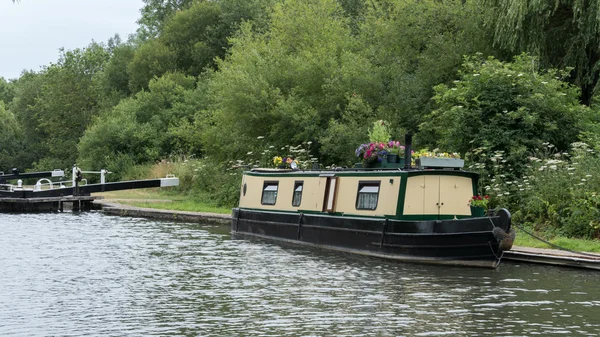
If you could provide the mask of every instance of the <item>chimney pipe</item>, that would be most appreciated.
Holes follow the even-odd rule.
[[[408,133],[405,136],[405,153],[404,157],[405,161],[404,169],[410,169],[411,167],[412,153],[412,135]]]

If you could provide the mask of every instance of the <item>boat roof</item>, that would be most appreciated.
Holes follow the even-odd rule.
[[[469,176],[478,177],[478,173],[456,169],[444,169],[438,168],[434,169],[404,168],[341,168],[306,170],[299,169],[295,170],[291,169],[265,168],[254,168],[249,171],[245,171],[243,174],[257,176],[276,176],[280,177],[291,176],[351,176],[355,175],[376,176],[395,176],[406,175],[410,176],[417,175],[444,175]]]

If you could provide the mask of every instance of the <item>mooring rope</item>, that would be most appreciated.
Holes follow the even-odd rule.
[[[492,253],[498,261],[497,262],[499,263],[504,254],[504,251],[500,251],[500,256],[499,258],[497,254],[494,250],[491,242],[489,240],[488,242],[489,246]]]
[[[516,224],[512,224],[515,226],[519,229],[525,233],[538,240],[545,243],[546,244],[557,249],[581,255],[586,256],[594,257],[600,259],[600,255],[595,254],[591,254],[583,252],[576,251],[566,248],[560,246],[552,243],[541,238],[529,232],[522,227]]]

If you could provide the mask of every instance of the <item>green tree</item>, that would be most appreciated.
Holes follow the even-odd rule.
[[[537,60],[527,55],[516,56],[514,61],[505,63],[491,57],[486,59],[479,55],[465,58],[459,79],[451,86],[443,85],[436,86],[434,100],[438,107],[421,126],[421,131],[429,135],[431,143],[447,150],[464,153],[482,147],[492,151],[505,151],[505,157],[518,173],[527,162],[526,156],[531,155],[531,150],[542,147],[542,143],[550,143],[560,151],[569,149],[569,144],[577,140],[578,133],[582,128],[582,121],[590,115],[589,109],[578,102],[578,89],[560,80],[567,74],[556,70],[537,72],[532,71],[532,66]]]
[[[494,40],[497,45],[507,50],[514,55],[524,51],[540,58],[542,68],[557,68],[574,67],[573,82],[581,88],[581,100],[586,106],[590,104],[598,82],[600,73],[600,4],[596,1],[573,0],[569,1],[533,1],[511,0],[481,0],[482,4],[491,10],[488,16],[488,24],[494,28]]]
[[[94,91],[100,104],[103,108],[109,108],[115,105],[122,99],[129,96],[131,92],[129,88],[129,76],[127,70],[129,64],[133,59],[135,51],[134,46],[127,44],[118,44],[108,48],[110,51],[110,58],[102,70],[94,75],[93,80]]]
[[[136,164],[143,164],[165,158],[172,154],[190,149],[185,140],[177,137],[185,132],[181,130],[173,131],[181,123],[186,122],[192,125],[195,111],[181,107],[186,101],[190,92],[194,89],[195,79],[180,73],[167,73],[161,77],[150,81],[148,91],[142,91],[138,93],[134,97],[125,99],[112,109],[100,115],[86,131],[78,146],[80,165],[87,168],[98,169],[104,168],[117,171],[121,174],[129,167]]]
[[[133,58],[127,68],[127,73],[129,77],[129,90],[134,93],[147,88],[150,80],[156,77],[159,77],[167,72],[176,70],[176,53],[157,39],[145,42],[136,50]]]
[[[137,21],[140,26],[138,29],[138,35],[145,39],[157,37],[167,19],[171,17],[175,13],[188,7],[195,1],[193,0],[143,0],[144,5],[140,11],[141,13],[141,18]]]
[[[40,94],[46,77],[45,73],[25,72],[21,77],[14,82],[15,86],[15,98],[9,106],[9,108],[16,118],[23,131],[23,136],[24,150],[17,154],[19,158],[15,164],[19,168],[23,169],[32,167],[34,162],[46,154],[48,150],[47,145],[42,141],[47,134],[46,130],[40,126],[40,122],[37,117],[39,108],[36,104],[36,99]]]
[[[222,25],[222,13],[220,5],[215,2],[200,2],[192,5],[189,9],[175,13],[166,23],[159,39],[172,50],[176,53],[177,64],[177,68],[189,74],[197,76],[204,68],[213,66],[215,57],[223,57],[227,41],[226,38],[229,32],[227,28]]]
[[[316,143],[325,135],[331,119],[339,119],[352,93],[361,93],[367,102],[377,94],[378,84],[367,59],[356,53],[356,41],[352,36],[348,21],[338,3],[332,0],[320,0],[302,1],[292,0],[274,6],[269,32],[255,32],[250,23],[243,24],[239,36],[233,38],[230,53],[225,60],[219,62],[220,71],[215,74],[210,86],[212,127],[205,135],[205,143],[211,142],[212,146],[206,148],[209,153],[223,160],[230,160],[231,155],[244,155],[256,147],[260,141],[259,137],[266,137],[266,142],[278,148],[287,145],[295,145],[310,140]]]
[[[462,55],[478,52],[489,54],[488,40],[481,28],[484,18],[480,9],[471,1],[442,1],[432,0],[416,1],[374,1],[371,6],[367,6],[365,18],[359,37],[364,55],[369,59],[380,75],[383,88],[380,92],[379,109],[380,117],[391,122],[393,126],[416,132],[425,115],[432,110],[433,86],[442,83],[448,83],[453,79],[462,62]]]
[[[69,167],[74,164],[77,156],[77,143],[93,117],[98,114],[99,109],[92,83],[92,79],[96,73],[100,72],[110,56],[101,44],[93,43],[86,48],[67,51],[62,51],[58,62],[47,67],[44,71],[43,80],[40,91],[34,100],[33,117],[36,121],[35,130],[39,135],[41,143],[46,147],[46,152],[36,163],[37,169],[49,169]]]
[[[0,171],[6,172],[17,164],[16,159],[17,161],[16,155],[23,150],[22,147],[21,129],[14,115],[5,108],[4,102],[0,99]]]
[[[3,77],[0,77],[0,101],[4,101],[6,104],[11,103],[15,96],[15,93],[14,82],[10,81],[6,81]]]

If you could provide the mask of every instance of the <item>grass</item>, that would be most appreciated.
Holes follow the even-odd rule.
[[[225,214],[231,214],[231,208],[217,206],[209,201],[198,200],[190,198],[174,190],[164,188],[160,189],[156,188],[146,189],[129,190],[109,192],[95,193],[94,196],[102,196],[106,200],[113,200],[119,203],[138,207],[171,210],[203,212]]]
[[[146,208],[163,209],[168,210],[189,211],[210,213],[229,214],[232,212],[231,208],[225,208],[211,205],[200,202],[189,200],[185,201],[163,202],[123,202],[126,204],[133,206]]]
[[[560,237],[556,237],[548,239],[544,238],[543,235],[535,235],[541,237],[547,241],[560,247],[575,251],[600,253],[600,240],[589,240]],[[516,228],[517,234],[514,245],[520,246],[538,248],[547,248],[556,249],[556,248],[536,239],[520,230]]]

